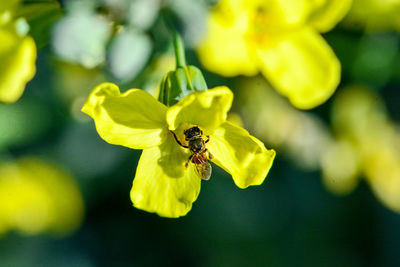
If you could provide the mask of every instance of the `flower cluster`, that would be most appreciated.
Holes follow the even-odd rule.
[[[377,198],[387,207],[396,212],[400,212],[400,136],[395,123],[389,117],[385,105],[378,96],[363,86],[352,86],[346,88],[336,97],[333,107],[332,125],[335,131],[336,139],[326,150],[323,160],[323,176],[325,185],[332,191],[338,194],[345,194],[351,192],[359,183],[361,178],[365,178]]]
[[[334,92],[340,81],[340,63],[331,49],[319,33],[328,31],[335,26],[337,22],[341,20],[351,6],[351,0],[299,1],[285,0],[281,1],[275,0],[268,1],[256,0],[247,1],[243,0],[222,0],[215,6],[208,19],[208,32],[198,50],[199,59],[205,67],[212,71],[225,76],[246,75],[255,75],[260,71],[281,94],[289,98],[292,104],[298,108],[305,109],[312,108],[326,101]]]

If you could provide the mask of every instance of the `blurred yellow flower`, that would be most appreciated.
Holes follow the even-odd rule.
[[[36,70],[35,64],[36,58],[36,46],[33,38],[26,34],[29,28],[25,20],[21,19],[16,20],[12,18],[12,10],[1,9],[9,6],[0,5],[0,10],[0,72],[0,103],[12,103],[18,100],[24,91],[26,84],[34,77]],[[10,1],[14,3],[18,1]]]
[[[47,232],[59,235],[64,235],[76,230],[81,223],[83,215],[83,202],[81,194],[77,186],[72,177],[57,167],[45,161],[31,157],[0,164],[0,234],[11,230],[15,230],[27,234],[37,234]]]
[[[330,135],[327,128],[319,117],[312,113],[294,108],[288,101],[288,100],[277,93],[266,80],[259,76],[254,77],[243,77],[236,79],[235,88],[238,89],[238,97],[241,101],[240,110],[244,120],[253,133],[266,143],[288,155],[293,162],[301,169],[310,171],[319,169],[320,165],[321,152],[325,149],[326,143],[330,142]]]
[[[227,87],[219,87],[205,91],[200,91],[187,95],[176,104],[170,107],[165,106],[148,93],[138,89],[133,89],[121,94],[117,86],[110,83],[103,83],[95,88],[81,110],[92,117],[95,121],[97,130],[102,138],[112,144],[122,145],[134,149],[143,149],[131,190],[131,199],[135,207],[166,217],[177,217],[185,215],[191,208],[199,193],[201,180],[194,164],[186,165],[191,153],[186,149],[179,145],[174,136],[185,146],[186,142],[183,131],[194,126],[198,126],[210,140],[205,146],[213,156],[212,161],[232,175],[234,181],[238,187],[245,188],[251,185],[258,185],[263,182],[272,164],[276,151],[266,149],[263,143],[251,135],[245,130],[226,121],[227,113],[231,106],[233,95]]]
[[[400,31],[400,0],[355,0],[348,14],[344,20],[344,25],[349,26],[353,28],[363,28],[367,31],[372,31],[393,30]]]
[[[321,165],[323,184],[333,193],[340,195],[344,195],[353,191],[357,186],[360,180],[360,170],[361,172],[360,160],[357,154],[357,151],[353,144],[346,138],[342,138],[337,140],[332,139],[324,148],[321,158]]]
[[[358,185],[361,180],[365,179],[380,202],[393,211],[400,212],[400,139],[399,126],[389,119],[383,102],[377,95],[360,86],[353,86],[344,88],[338,93],[333,102],[332,121],[333,132],[314,114],[296,109],[289,105],[288,101],[271,89],[267,82],[259,77],[255,78],[245,78],[241,77],[236,85],[239,90],[239,97],[243,104],[240,108],[246,122],[260,138],[288,155],[297,166],[308,171],[320,169],[322,173],[322,181],[328,190],[337,195],[343,195],[351,193]]]
[[[331,155],[325,160],[330,162],[329,165],[322,165],[325,183],[333,192],[342,194],[347,193],[354,189],[358,182],[360,176],[364,176],[375,194],[382,203],[389,208],[400,213],[400,135],[393,122],[388,118],[386,110],[383,103],[378,96],[361,87],[354,87],[345,88],[335,100],[332,113],[333,115],[332,121],[336,136],[340,141],[333,143],[330,149],[327,148],[326,155]]]
[[[205,67],[212,71],[225,76],[244,75],[255,75],[260,71],[282,95],[288,97],[292,104],[298,108],[309,109],[325,102],[334,92],[340,81],[340,63],[332,50],[319,33],[329,31],[341,20],[351,6],[351,0],[323,0],[319,1],[297,0],[272,0],[268,1],[256,0],[221,0],[214,8],[208,18],[208,32],[198,49],[198,53],[200,60]]]

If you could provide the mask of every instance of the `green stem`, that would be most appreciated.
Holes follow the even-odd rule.
[[[184,43],[173,22],[170,11],[167,9],[163,11],[163,17],[166,24],[172,34],[174,50],[176,62],[176,68],[182,67],[186,66],[185,52]]]
[[[170,29],[173,31],[173,42],[175,55],[176,63],[176,68],[186,66],[185,51],[185,50],[182,38],[181,37],[178,32],[174,29]]]

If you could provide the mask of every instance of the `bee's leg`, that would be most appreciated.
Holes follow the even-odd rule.
[[[190,156],[185,164],[186,169],[187,168],[189,163],[191,160],[193,156],[193,154],[191,155]]]
[[[207,139],[205,142],[206,143],[208,143],[210,139],[210,138],[211,137],[207,136],[206,135]]]
[[[208,159],[211,160],[215,157],[210,153],[211,152],[207,149],[206,148],[204,152],[207,152],[208,155]]]
[[[170,131],[173,135],[177,143],[181,146],[185,148],[188,148],[188,146],[183,145],[178,139],[174,132],[172,131]]]

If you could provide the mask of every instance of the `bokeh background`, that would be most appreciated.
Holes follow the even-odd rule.
[[[355,0],[348,14],[333,30],[323,35],[343,65],[340,86],[327,102],[311,110],[297,110],[286,98],[278,94],[263,76],[222,77],[202,67],[195,50],[207,30],[206,18],[216,1],[176,0],[165,1],[157,0],[73,0],[57,2],[50,1],[23,1],[20,5],[28,5],[28,13],[19,15],[25,19],[38,48],[35,76],[27,85],[23,96],[14,104],[0,104],[0,266],[187,266],[400,266],[400,35],[400,0]],[[175,64],[170,34],[162,17],[163,11],[172,16],[185,40],[188,62],[201,68],[210,88],[219,85],[228,85],[236,95],[229,120],[243,126],[278,153],[273,166],[263,185],[242,190],[236,187],[228,174],[214,165],[212,180],[202,183],[201,193],[187,216],[177,219],[164,218],[133,208],[128,195],[141,152],[108,144],[98,136],[93,121],[80,110],[93,86],[106,81],[115,82],[123,89],[140,88],[156,94],[159,81]]]

